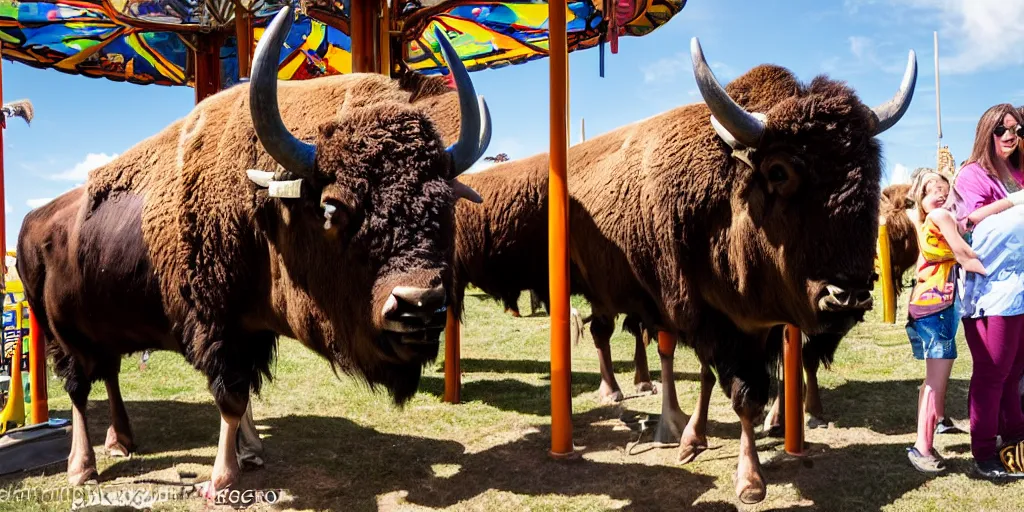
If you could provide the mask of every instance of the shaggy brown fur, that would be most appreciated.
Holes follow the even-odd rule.
[[[522,291],[533,291],[545,308],[549,306],[548,255],[548,158],[545,153],[524,159],[502,164],[478,173],[463,175],[461,180],[482,195],[483,204],[459,202],[456,207],[456,251],[454,264],[456,308],[461,318],[465,289],[470,284],[502,302],[506,310],[518,311],[518,300]],[[622,396],[611,369],[608,342],[614,330],[615,315],[589,318],[591,333],[601,358],[602,390]],[[648,390],[651,386],[645,353],[646,339],[637,319],[625,319],[622,327],[637,338],[635,358],[637,365],[635,383]],[[570,263],[571,293],[585,295],[585,283],[580,282]]]
[[[150,348],[180,351],[207,379],[221,412],[238,418],[245,410],[250,390],[258,392],[270,364],[278,335],[294,337],[329,360],[336,369],[365,379],[372,386],[383,386],[402,404],[415,392],[423,365],[436,358],[444,313],[415,342],[383,328],[382,307],[396,285],[427,288],[443,284],[450,296],[454,213],[451,160],[431,119],[396,82],[378,75],[346,75],[279,84],[280,115],[296,137],[317,143],[317,174],[304,182],[300,199],[274,199],[247,179],[246,169],[279,169],[256,138],[249,112],[249,85],[244,83],[203,100],[190,114],[91,173],[85,187],[73,190],[25,216],[18,244],[18,270],[26,286],[26,296],[51,342],[50,348],[74,405],[83,409],[92,381],[115,382],[121,355]],[[322,205],[326,201],[339,206],[327,230]],[[114,316],[124,320],[113,326],[93,321]]]
[[[730,84],[728,91],[741,91],[748,109],[767,113],[769,126],[751,169],[733,159],[708,122],[710,113],[704,104],[684,106],[616,130],[569,148],[571,258],[596,315],[631,314],[652,330],[669,332],[696,350],[701,361],[716,368],[720,382],[741,418],[749,420],[759,414],[769,397],[769,371],[777,364],[782,340],[768,337],[773,326],[790,322],[809,334],[842,333],[862,318],[863,312],[827,313],[816,309],[826,282],[863,294],[870,290],[879,205],[880,152],[870,111],[847,86],[821,77],[804,86],[778,66],[760,66]],[[503,173],[521,167],[519,174],[546,173],[546,159],[541,156],[502,165]]]

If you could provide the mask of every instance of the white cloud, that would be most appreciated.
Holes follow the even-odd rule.
[[[639,66],[645,83],[670,82],[680,75],[685,75],[692,72],[692,59],[689,53],[679,53],[671,57],[663,57],[652,63]],[[724,83],[736,77],[737,73],[731,66],[721,62],[710,62],[710,67],[720,82]]]
[[[90,171],[109,162],[118,156],[117,154],[109,155],[105,153],[88,153],[82,161],[78,162],[75,166],[68,170],[48,177],[54,180],[82,181],[86,180]]]
[[[671,57],[663,57],[652,63],[639,66],[645,83],[651,83],[671,81],[678,75],[683,72],[690,63],[690,57],[686,54],[680,53]]]
[[[885,3],[880,8],[885,10],[884,16],[891,20],[914,20],[918,24],[939,31],[940,72],[944,74],[972,73],[980,70],[1013,68],[1024,64],[1024,31],[1019,27],[1024,15],[1024,2],[1017,0],[845,0],[844,6],[847,13],[856,15],[860,8]],[[919,60],[924,55],[919,51]]]
[[[889,184],[904,183],[909,183],[912,170],[902,164],[898,163],[897,162],[890,173]]]
[[[26,203],[29,207],[31,209],[37,208],[44,205],[53,200],[53,198],[37,198],[35,199],[27,199]]]

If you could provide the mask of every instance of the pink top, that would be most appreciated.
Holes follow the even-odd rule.
[[[989,176],[986,170],[976,162],[972,162],[961,169],[957,175],[953,187],[956,193],[954,207],[958,221],[963,225],[967,217],[977,209],[1007,197],[1007,192],[1004,186],[996,179]],[[1024,172],[1011,166],[1010,168],[1011,176],[1024,187]]]

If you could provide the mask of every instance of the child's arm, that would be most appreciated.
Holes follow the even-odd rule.
[[[977,209],[968,216],[968,226],[975,226],[988,216],[1001,212],[1013,206],[1024,204],[1024,190],[1009,194],[1006,198],[999,200]]]
[[[971,248],[962,237],[958,228],[957,222],[952,213],[945,209],[937,208],[927,215],[939,228],[943,236],[953,252],[957,261],[966,271],[973,272],[983,275],[987,275],[986,271],[983,265]]]

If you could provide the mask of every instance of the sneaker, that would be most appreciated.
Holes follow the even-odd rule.
[[[948,417],[944,417],[937,423],[935,433],[938,434],[948,434],[965,433],[955,425],[952,420]]]
[[[991,460],[979,461],[975,461],[977,472],[983,477],[987,479],[999,479],[1006,478],[1010,476],[1000,460],[996,459],[989,459]]]

